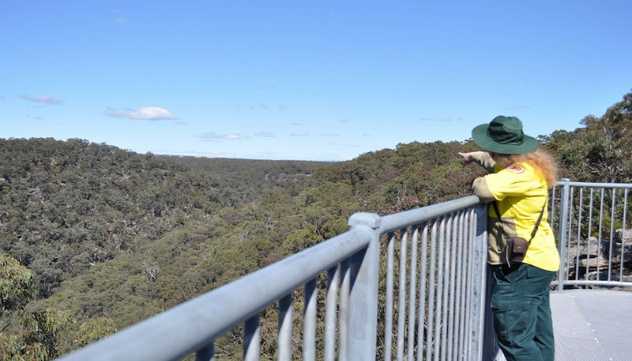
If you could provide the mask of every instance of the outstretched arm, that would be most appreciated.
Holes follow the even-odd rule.
[[[478,164],[491,173],[495,171],[494,167],[496,163],[492,158],[487,152],[483,152],[477,151],[479,152],[471,152],[463,153],[459,152],[458,154],[463,158],[463,165],[464,167],[470,163],[474,162]]]

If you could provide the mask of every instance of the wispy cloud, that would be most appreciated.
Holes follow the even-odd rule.
[[[49,104],[50,105],[59,105],[64,103],[63,101],[55,98],[50,97],[45,95],[41,95],[37,97],[33,97],[28,95],[21,94],[20,97],[21,99],[33,102]]]
[[[359,144],[349,143],[339,143],[331,141],[331,142],[326,143],[329,145],[334,146],[348,147],[357,148],[361,146]]]
[[[260,133],[256,133],[255,136],[262,137],[274,137],[278,136],[274,133],[270,132],[258,132]]]
[[[212,132],[207,132],[200,134],[196,137],[199,137],[202,141],[211,142],[221,142],[225,140],[237,140],[242,139],[242,136],[238,134],[224,134]]]
[[[308,133],[306,132],[299,132],[295,133],[291,133],[291,136],[297,136],[299,137],[308,136]]]
[[[292,122],[291,125],[298,126],[300,126],[304,124],[300,122],[299,122]]]
[[[256,105],[245,105],[243,106],[239,104],[235,104],[235,108],[240,109],[262,110],[268,111],[273,110],[281,110],[281,111],[290,109],[289,106],[288,106],[284,104],[280,104],[276,107],[272,106],[269,104],[264,103],[260,103]]]
[[[116,22],[119,24],[125,24],[129,22],[128,18],[120,17],[116,19]]]
[[[320,136],[325,137],[338,137],[339,135],[340,134],[332,133],[329,133],[325,134],[319,134]]]
[[[448,116],[439,116],[431,118],[422,118],[419,120],[424,121],[445,122],[461,121],[461,119],[460,117],[456,118],[452,116],[446,115]]]
[[[156,107],[143,107],[138,110],[131,110],[120,111],[115,108],[107,107],[106,110],[105,115],[118,118],[125,118],[135,120],[149,120],[153,121],[162,120],[175,120],[180,119],[174,115],[167,110],[162,108]]]

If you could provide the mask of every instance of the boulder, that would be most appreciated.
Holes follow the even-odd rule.
[[[622,230],[624,229],[617,229],[614,236],[614,240],[617,244],[621,244],[623,241],[626,245],[628,244],[632,244],[632,230],[630,229]]]

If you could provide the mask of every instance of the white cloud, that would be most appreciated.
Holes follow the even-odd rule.
[[[198,137],[202,139],[202,141],[215,142],[220,142],[224,140],[235,140],[242,139],[242,136],[238,134],[223,134],[212,132],[207,132],[205,133],[200,134],[196,137]]]
[[[116,22],[120,24],[125,24],[129,22],[128,19],[127,19],[123,17],[120,17],[116,19]]]
[[[291,133],[291,136],[296,136],[303,137],[301,136],[306,136],[309,134],[306,132],[299,132],[297,133]]]
[[[61,100],[50,97],[45,95],[41,95],[37,97],[33,97],[28,95],[23,94],[19,96],[24,100],[30,101],[32,102],[43,103],[51,105],[57,105],[65,103]]]
[[[254,134],[259,137],[276,137],[277,135],[271,132],[261,132]]]
[[[172,114],[167,110],[162,108],[156,107],[143,107],[138,110],[132,110],[120,111],[116,109],[111,107],[107,107],[105,115],[114,117],[119,118],[124,118],[136,120],[150,120],[154,121],[159,120],[175,120],[180,119]]]

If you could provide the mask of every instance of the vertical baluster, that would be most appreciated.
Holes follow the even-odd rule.
[[[417,332],[417,345],[418,350],[417,355],[417,361],[422,361],[425,349],[424,348],[425,323],[426,309],[426,282],[427,266],[428,230],[428,223],[423,224],[421,248],[421,257],[420,255],[421,264],[419,270],[420,275],[419,304],[419,310]],[[430,346],[425,345],[426,348]]]
[[[429,280],[428,285],[429,289],[428,302],[428,316],[426,334],[426,361],[431,359],[434,347],[434,341],[435,335],[433,334],[434,330],[435,308],[435,301],[436,257],[437,224],[437,220],[433,220],[432,224],[430,242],[431,245],[430,250],[430,259]]]
[[[443,283],[442,285],[443,295],[441,323],[441,360],[445,361],[447,357],[447,334],[449,325],[448,320],[449,298],[449,285],[451,284],[450,263],[450,248],[452,233],[453,216],[449,215],[445,224],[445,240],[443,248],[445,248],[443,262]]]
[[[570,280],[570,268],[568,264],[568,259],[570,252],[572,241],[571,236],[573,227],[574,213],[575,208],[574,205],[574,199],[575,187],[569,187],[569,195],[568,222],[567,233],[565,245],[565,257],[561,259],[561,263],[560,267],[564,269],[565,275],[565,280]]]
[[[474,303],[478,303],[481,301],[475,297],[475,283],[476,279],[474,274],[477,270],[474,269],[475,262],[474,261],[476,230],[476,222],[473,211],[469,211],[470,217],[470,226],[466,238],[467,259],[466,276],[466,292],[467,298],[465,312],[465,317],[466,321],[465,326],[465,338],[463,339],[466,345],[465,349],[468,361],[474,359],[473,350],[472,351],[473,342],[472,342],[474,322]]]
[[[610,235],[609,244],[608,267],[608,276],[607,280],[612,281],[613,264],[612,259],[613,261],[614,239],[614,223],[616,215],[615,216],[616,202],[616,188],[612,188],[612,192],[611,215]]]
[[[445,230],[446,226],[446,219],[444,216],[440,222],[438,228],[438,248],[437,261],[436,296],[435,319],[434,342],[434,360],[438,361],[441,351],[441,328],[443,327],[442,313],[443,302],[442,298],[443,292],[442,293],[444,278],[444,266],[443,268],[444,258]]]
[[[565,177],[562,181],[562,187],[560,199],[561,199],[560,208],[560,212],[558,234],[558,247],[560,254],[561,263],[565,262],[566,256],[565,248],[567,243],[566,241],[567,233],[568,213],[569,191],[569,186],[570,180]],[[563,291],[564,286],[566,279],[564,278],[565,268],[563,263],[562,264],[558,271],[558,280],[557,291]]]
[[[579,278],[579,261],[580,251],[581,243],[580,245],[581,235],[582,218],[583,210],[583,192],[584,188],[583,187],[579,189],[578,221],[577,226],[577,243],[575,259],[574,261],[575,265],[575,280],[577,281]]]
[[[278,361],[289,361],[292,357],[292,320],[293,316],[292,303],[292,293],[284,297],[279,300],[279,317],[278,352]]]
[[[405,346],[405,336],[406,304],[406,285],[407,263],[407,246],[408,234],[407,229],[400,229],[400,248],[399,271],[399,292],[398,297],[399,301],[398,308],[398,319],[397,342],[397,360],[402,361],[404,356]]]
[[[305,283],[305,295],[303,339],[303,361],[311,361],[315,360],[316,338],[316,326],[317,304],[316,279],[315,279]]]
[[[623,218],[623,223],[621,241],[621,258],[620,271],[619,280],[623,282],[623,275],[625,260],[625,237],[627,221],[627,213],[628,205],[627,207],[628,199],[628,190],[627,187],[624,191],[624,195]]]
[[[466,321],[465,308],[467,297],[465,293],[465,287],[467,274],[466,273],[466,264],[467,260],[466,253],[466,248],[467,242],[466,238],[469,232],[468,230],[471,226],[472,218],[469,212],[465,218],[464,226],[461,231],[459,237],[458,273],[459,277],[457,281],[457,299],[459,303],[457,309],[459,310],[458,323],[459,328],[457,334],[457,345],[456,349],[458,352],[457,359],[465,359],[466,356],[464,352],[465,324]]]
[[[556,208],[555,205],[556,203],[557,187],[553,187],[551,191],[550,201],[549,218],[549,222],[553,227],[555,224],[555,218],[556,214],[555,212]]]
[[[394,283],[394,233],[388,233],[387,256],[387,263],[386,286],[385,320],[384,361],[390,361],[392,358],[392,341],[393,305]]]
[[[474,218],[472,212],[470,212],[471,221],[466,240],[466,250],[467,254],[466,259],[467,259],[465,285],[466,289],[465,293],[466,297],[465,312],[465,331],[464,340],[466,353],[466,357],[468,360],[473,359],[472,350],[472,342],[473,314],[472,310],[474,302],[481,302],[474,297],[473,289],[474,275],[474,261],[473,263],[475,231],[476,231]]]
[[[412,226],[411,253],[411,260],[409,304],[408,327],[408,354],[407,361],[414,361],[414,345],[415,339],[414,335],[416,316],[416,295],[417,291],[416,289],[418,277],[417,276],[418,248],[419,230],[417,226]]]
[[[336,341],[336,331],[337,301],[337,297],[339,277],[339,266],[334,266],[327,271],[327,291],[326,300],[325,323],[325,342],[324,361],[334,361],[335,357]]]
[[[594,197],[594,188],[590,188],[589,212],[589,216],[588,231],[587,254],[586,269],[586,274],[587,276],[590,272],[590,255],[592,232],[593,211]]]
[[[451,336],[448,339],[448,350],[447,359],[452,360],[455,342],[457,338],[456,335],[455,316],[456,290],[456,284],[459,276],[456,272],[457,256],[457,246],[463,224],[463,219],[464,217],[463,212],[459,212],[456,220],[453,224],[453,238],[451,242],[450,263],[450,274],[452,275],[450,281],[450,291],[449,289],[450,299],[448,308],[449,310],[449,321],[448,328]]]
[[[598,244],[597,267],[596,272],[597,270],[597,281],[601,280],[600,279],[601,259],[602,254],[601,253],[602,244],[603,218],[605,189],[602,186],[600,194],[600,208],[599,221]]]
[[[477,336],[475,341],[476,345],[476,354],[472,354],[472,359],[478,360],[482,360],[484,355],[486,338],[489,339],[488,334],[486,331],[485,318],[488,308],[486,301],[488,273],[488,253],[488,249],[484,241],[486,230],[487,207],[480,206],[476,209],[472,209],[471,212],[475,220],[472,241],[476,250],[475,254],[476,266],[477,269],[473,272],[475,280],[478,275],[477,286],[477,313],[475,316],[478,322]]]
[[[260,357],[260,332],[259,315],[257,314],[246,321],[244,327],[244,361],[259,361]]]
[[[342,278],[340,296],[340,309],[339,332],[339,361],[348,361],[349,351],[349,324],[350,320],[349,309],[350,281],[350,267],[349,260],[346,260],[341,263],[341,276]]]

